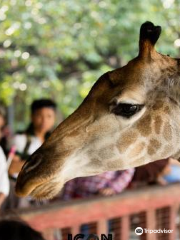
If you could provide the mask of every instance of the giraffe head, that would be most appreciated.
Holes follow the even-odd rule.
[[[125,66],[116,70],[108,72],[101,76],[94,85],[86,98],[77,110],[56,128],[49,138],[30,158],[25,164],[22,169],[17,180],[16,191],[18,195],[23,196],[30,194],[36,198],[51,197],[58,193],[66,181],[74,178],[98,174],[107,171],[121,170],[139,166],[160,159],[177,155],[180,150],[180,92],[179,88],[180,82],[180,63],[178,59],[174,59],[156,52],[154,46],[159,37],[162,29],[158,26],[154,26],[151,22],[147,22],[142,25],[140,30],[139,51],[139,55]]]

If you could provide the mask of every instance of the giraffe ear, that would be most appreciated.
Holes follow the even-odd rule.
[[[159,26],[154,26],[154,24],[148,21],[141,25],[140,31],[139,48],[139,55],[144,56],[149,56],[149,55],[154,48],[154,46],[158,39],[161,33],[161,27]]]

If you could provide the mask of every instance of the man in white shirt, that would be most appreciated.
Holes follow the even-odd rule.
[[[48,99],[40,99],[34,101],[31,106],[31,122],[29,126],[24,132],[15,135],[13,143],[16,149],[16,153],[10,166],[9,171],[10,176],[12,176],[16,178],[21,169],[28,157],[29,156],[39,148],[45,140],[50,134],[51,131],[54,126],[56,113],[56,105],[52,100]]]

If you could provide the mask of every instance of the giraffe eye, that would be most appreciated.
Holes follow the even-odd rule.
[[[114,113],[116,115],[122,116],[128,118],[129,118],[138,112],[142,109],[144,105],[140,104],[132,104],[120,103],[112,109],[112,113]]]

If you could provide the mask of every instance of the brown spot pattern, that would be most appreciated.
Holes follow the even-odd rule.
[[[172,132],[171,125],[167,122],[166,122],[163,129],[163,133],[165,140],[170,141],[172,138]]]
[[[155,109],[155,111],[160,109],[161,107],[162,109],[163,103],[163,102],[159,100],[159,102],[158,100],[152,108],[154,111]]]
[[[137,128],[141,135],[145,137],[151,134],[152,131],[151,126],[151,120],[152,120],[150,115],[146,116],[140,120],[138,124],[137,123]]]
[[[156,153],[156,151],[158,151],[161,146],[161,143],[156,139],[151,139],[148,146],[148,151],[147,151],[149,155],[152,155]]]
[[[125,151],[126,151],[127,148],[136,141],[138,137],[136,133],[137,132],[131,131],[128,132],[123,134],[122,134],[121,138],[117,141],[117,146],[119,150],[121,153]]]
[[[160,134],[160,132],[162,124],[162,120],[160,116],[156,116],[155,119],[154,123],[155,127],[155,129],[154,129],[156,134]]]
[[[98,150],[97,154],[100,158],[101,159],[110,159],[114,157],[114,145],[109,145],[111,146],[107,146],[99,150]]]
[[[169,106],[167,106],[164,108],[164,112],[167,114],[170,114],[170,110]]]

